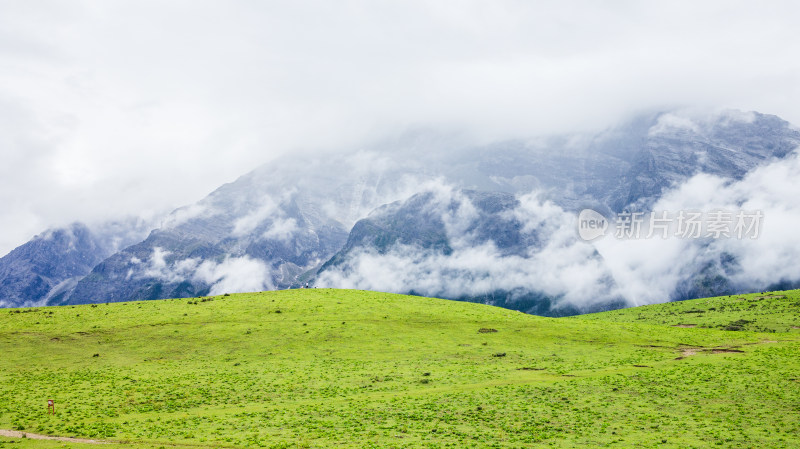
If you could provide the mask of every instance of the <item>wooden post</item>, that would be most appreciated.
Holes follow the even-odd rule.
[[[54,400],[52,399],[48,399],[47,404],[48,410],[48,414],[52,414],[55,415],[55,409]]]

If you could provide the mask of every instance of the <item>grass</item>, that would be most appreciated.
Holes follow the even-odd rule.
[[[0,313],[0,428],[55,435],[103,439],[131,448],[230,447],[312,448],[319,447],[673,447],[798,447],[800,440],[800,342],[798,292],[710,299],[660,305],[562,319],[544,318],[477,304],[361,291],[308,289],[187,299],[7,310]],[[0,448],[59,447],[97,447],[83,444],[0,437]],[[46,415],[46,400],[56,400],[57,415]],[[723,330],[739,320],[739,330]]]
[[[800,329],[800,290],[769,292],[726,296],[678,302],[666,303],[580,316],[585,319],[618,322],[639,322],[672,326],[695,327],[738,331],[773,332],[785,333]]]

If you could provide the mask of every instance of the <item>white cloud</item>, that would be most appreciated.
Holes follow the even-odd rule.
[[[282,213],[279,209],[279,204],[274,201],[271,198],[267,197],[263,199],[263,204],[248,214],[238,219],[234,222],[233,236],[243,236],[251,233],[266,219],[278,213]]]
[[[171,213],[161,222],[160,226],[166,229],[175,228],[193,219],[201,216],[213,214],[215,210],[210,205],[203,201],[200,201],[177,209]]]
[[[612,234],[588,244],[579,240],[576,230],[576,217],[533,193],[519,197],[520,206],[503,214],[506,219],[518,219],[523,232],[541,237],[545,244],[522,255],[503,255],[492,242],[477,244],[465,230],[476,217],[474,208],[463,194],[443,185],[434,186],[434,199],[430,203],[431,210],[438,210],[445,225],[448,241],[456,243],[450,255],[409,245],[395,245],[384,255],[368,249],[353,253],[342,267],[322,272],[317,285],[399,292],[414,291],[426,295],[452,297],[485,295],[499,289],[539,291],[561,299],[560,303],[581,307],[620,297],[632,306],[668,301],[676,295],[679,287],[710,263],[718,263],[724,255],[733,256],[739,265],[726,274],[735,290],[761,290],[781,281],[799,281],[800,235],[796,226],[800,221],[800,185],[795,179],[800,170],[800,156],[796,153],[789,157],[755,169],[740,181],[700,174],[664,194],[653,206],[654,211],[667,211],[673,219],[679,211],[694,210],[706,213],[716,210],[763,212],[763,223],[758,238],[685,239],[681,238],[617,239]],[[596,249],[603,258],[593,257]],[[648,235],[646,225],[641,236]]]
[[[659,134],[680,131],[696,133],[712,132],[720,127],[725,128],[737,123],[749,124],[754,122],[756,115],[753,111],[744,111],[721,107],[703,107],[694,106],[690,107],[683,107],[661,115],[658,119],[656,124],[649,129],[648,134],[654,136]]]
[[[203,261],[198,258],[177,259],[168,262],[169,256],[173,253],[156,246],[145,268],[136,267],[129,271],[128,277],[135,275],[140,278],[153,278],[170,283],[177,283],[185,281],[201,282],[210,286],[210,294],[214,295],[218,294],[260,291],[274,289],[269,268],[262,261],[248,257],[229,257],[219,263],[209,260]],[[131,264],[142,265],[142,261],[135,257],[131,259]]]
[[[541,248],[529,248],[527,254],[519,255],[503,254],[492,241],[478,243],[473,235],[466,232],[478,217],[477,209],[463,193],[441,184],[431,184],[433,197],[426,206],[429,213],[438,213],[445,226],[446,235],[453,251],[446,255],[437,250],[425,249],[412,245],[396,244],[384,255],[367,248],[352,254],[343,266],[322,272],[316,285],[396,292],[412,291],[431,296],[457,297],[490,295],[499,290],[511,291],[518,289],[541,292],[560,299],[560,304],[582,306],[592,302],[601,302],[614,299],[607,283],[609,272],[595,255],[593,247],[576,239],[574,217],[550,202],[544,202],[535,194],[521,196],[519,207],[506,213],[506,219],[519,219],[524,233],[534,233],[545,242]]]
[[[196,201],[214,188],[285,152],[313,148],[353,148],[365,141],[417,125],[446,129],[469,129],[476,137],[491,138],[603,127],[631,111],[676,104],[731,107],[774,113],[800,124],[799,59],[786,56],[800,53],[800,29],[795,24],[799,6],[791,2],[731,5],[725,1],[636,3],[477,1],[416,1],[294,2],[140,2],[52,1],[45,7],[22,1],[0,4],[0,187],[1,255],[49,226],[164,210]]]
[[[200,259],[194,258],[174,261],[168,264],[167,259],[172,253],[159,247],[155,247],[148,264],[138,277],[147,278],[155,278],[167,282],[174,283],[181,282],[191,276],[193,272],[197,269]],[[137,265],[142,263],[135,257],[131,259],[131,263]]]
[[[274,288],[270,280],[270,273],[268,267],[261,261],[246,256],[237,258],[228,258],[218,264],[208,260],[198,266],[193,278],[211,285],[210,294],[215,295],[227,293],[234,293],[270,290]]]
[[[755,169],[740,181],[732,182],[706,176],[698,176],[680,188],[668,194],[655,206],[664,208],[693,207],[705,210],[722,209],[752,211],[761,211],[764,215],[763,226],[757,239],[720,239],[714,242],[713,249],[718,252],[726,252],[738,257],[741,269],[733,278],[734,282],[754,288],[766,288],[769,284],[784,280],[800,280],[800,273],[795,264],[800,258],[800,234],[795,225],[800,222],[800,184],[795,181],[800,169],[800,158],[797,151],[786,159]]]
[[[267,239],[273,239],[281,241],[288,241],[299,229],[296,220],[293,218],[276,218],[269,229],[262,236]]]
[[[697,249],[689,240],[675,239],[662,240],[658,239],[624,240],[608,236],[592,243],[605,260],[605,266],[610,272],[617,286],[617,293],[633,306],[670,301],[675,288],[682,279],[697,267]]]
[[[633,305],[662,302],[670,299],[679,283],[698,271],[708,263],[718,261],[722,254],[733,255],[738,262],[738,269],[728,274],[735,290],[761,290],[781,281],[800,281],[800,272],[793,261],[800,259],[800,233],[795,229],[800,220],[800,185],[795,181],[796,173],[800,173],[800,161],[796,153],[787,158],[755,169],[740,181],[735,181],[700,173],[664,195],[653,207],[653,211],[668,211],[673,218],[680,210],[692,210],[704,213],[718,210],[754,212],[763,212],[762,228],[757,239],[743,238],[698,239],[660,238],[634,240],[623,240],[606,237],[594,243],[620,288],[620,293]]]
[[[697,132],[699,130],[697,125],[689,118],[671,113],[661,115],[656,123],[657,124],[650,128],[648,134],[651,136],[672,132],[676,130],[685,130],[693,132]]]

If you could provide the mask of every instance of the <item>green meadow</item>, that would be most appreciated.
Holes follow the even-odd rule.
[[[677,448],[731,447],[742,448],[800,448],[800,291],[714,298],[656,305],[569,318],[545,318],[478,304],[362,291],[305,289],[188,299],[0,310],[0,428],[30,433],[102,440],[111,448],[308,448],[331,447],[417,448],[638,447]],[[0,448],[92,448],[98,445],[0,436]],[[56,415],[47,414],[47,399],[55,399]]]

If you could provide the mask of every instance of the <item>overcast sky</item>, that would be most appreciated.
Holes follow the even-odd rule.
[[[637,110],[678,105],[728,107],[772,113],[800,125],[800,9],[792,2],[681,1],[553,2],[486,0],[366,1],[78,1],[0,0],[0,256],[49,226],[130,214],[147,214],[194,202],[215,188],[281,154],[297,150],[346,149],[413,126],[467,130],[477,138],[501,138],[603,127]]]

